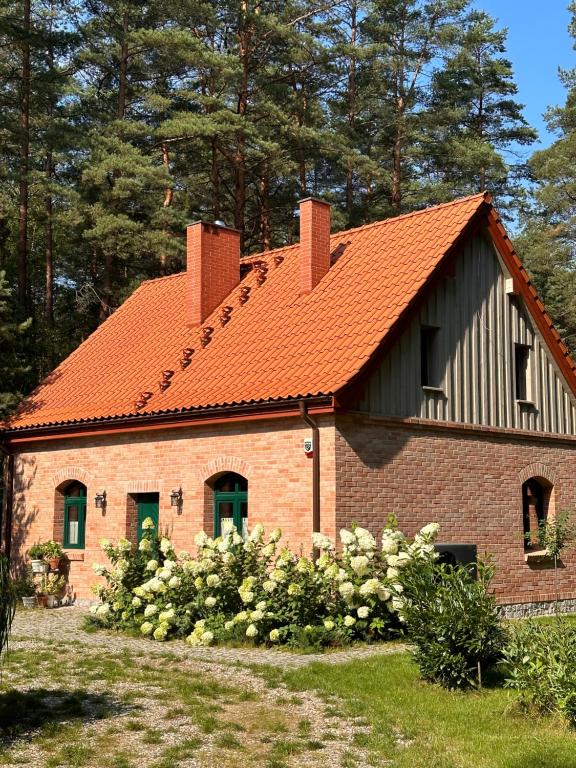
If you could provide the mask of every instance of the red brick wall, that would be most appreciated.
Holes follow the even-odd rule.
[[[71,556],[85,559],[71,563],[70,582],[76,595],[81,598],[91,597],[90,585],[97,581],[92,571],[92,563],[106,561],[98,543],[103,536],[111,540],[134,535],[135,517],[133,494],[158,491],[160,500],[160,529],[171,534],[177,549],[193,549],[193,537],[205,525],[211,526],[211,496],[205,482],[219,472],[234,471],[248,477],[249,525],[262,522],[268,531],[279,525],[283,530],[286,542],[308,554],[311,547],[312,461],[303,452],[303,439],[310,436],[310,428],[297,418],[207,428],[202,427],[120,436],[94,437],[40,444],[31,450],[16,457],[13,551],[16,562],[23,561],[26,550],[33,542],[53,538],[55,515],[60,519],[60,506],[55,503],[55,489],[66,480],[81,480],[87,487],[86,549],[73,551]],[[322,472],[322,518],[325,531],[334,535],[334,431],[332,417],[322,417],[321,422]],[[182,513],[170,505],[170,490],[181,487],[183,492]],[[104,489],[108,495],[105,511],[94,508],[94,494]]]
[[[554,505],[556,510],[574,509],[576,505],[576,443],[511,436],[399,424],[359,416],[338,418],[336,435],[337,527],[348,526],[354,521],[378,533],[392,511],[397,515],[401,529],[411,536],[424,524],[435,521],[441,524],[440,541],[478,544],[478,554],[490,553],[497,569],[493,585],[500,603],[554,600],[554,575],[551,566],[530,566],[524,557],[521,485],[530,476],[542,475],[554,484]],[[576,556],[570,551],[563,559],[560,575],[562,598],[576,598]]]

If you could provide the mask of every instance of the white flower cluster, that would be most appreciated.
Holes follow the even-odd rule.
[[[440,527],[433,522],[421,529],[411,542],[393,525],[383,530],[380,548],[371,532],[359,526],[340,530],[340,550],[325,534],[315,533],[312,542],[317,559],[297,555],[286,547],[276,552],[282,531],[275,529],[266,539],[263,525],[256,524],[245,541],[234,529],[213,540],[202,531],[195,536],[196,555],[175,552],[172,542],[166,537],[157,538],[154,534],[154,523],[149,519],[143,522],[143,536],[134,555],[130,542],[123,538],[115,547],[105,539],[101,543],[113,566],[95,565],[94,570],[108,585],[95,588],[103,603],[91,609],[97,620],[109,626],[134,627],[144,635],[162,641],[172,636],[184,636],[191,646],[206,646],[224,637],[247,638],[255,642],[286,643],[293,631],[315,632],[335,640],[385,636],[389,626],[402,619],[403,601],[402,572],[408,566],[435,557],[434,542]],[[134,587],[124,584],[133,557],[140,558],[141,583]]]

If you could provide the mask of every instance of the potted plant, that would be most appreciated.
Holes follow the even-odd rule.
[[[24,608],[34,608],[37,606],[36,593],[36,588],[31,573],[27,573],[24,577],[14,580],[13,585],[15,596],[21,598]]]
[[[45,580],[42,591],[47,597],[47,607],[51,608],[56,607],[58,603],[58,599],[57,595],[61,592],[65,584],[65,579],[63,575],[50,574]]]
[[[44,555],[44,545],[40,543],[36,543],[29,548],[27,554],[31,561],[32,571],[34,573],[46,573],[49,567],[48,563],[43,559]]]
[[[47,561],[51,570],[56,570],[59,568],[61,559],[63,555],[63,551],[61,545],[57,542],[53,540],[49,540],[41,545],[43,549],[43,557],[45,561]]]

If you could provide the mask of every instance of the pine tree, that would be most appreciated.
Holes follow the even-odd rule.
[[[2,352],[0,359],[0,419],[6,416],[18,402],[26,384],[25,377],[27,369],[23,356],[21,344],[22,337],[30,325],[30,321],[19,323],[14,320],[15,310],[12,300],[12,292],[8,287],[4,272],[0,271],[0,348]]]

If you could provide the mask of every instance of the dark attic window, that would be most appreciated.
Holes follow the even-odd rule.
[[[439,388],[440,384],[438,372],[437,347],[438,328],[427,326],[421,326],[420,331],[420,340],[421,382],[421,387]]]
[[[530,367],[530,346],[516,343],[515,348],[515,394],[516,400],[525,402],[530,400],[531,396],[530,389],[529,373]]]

